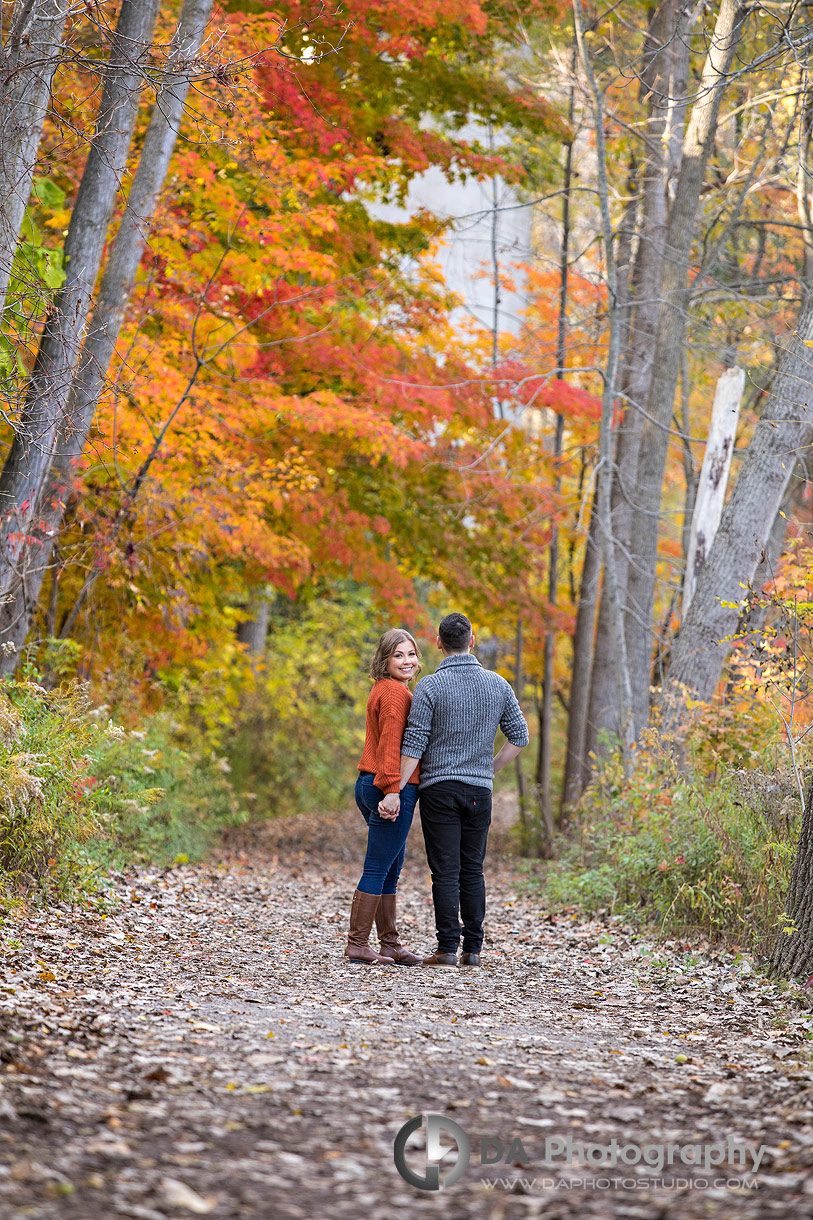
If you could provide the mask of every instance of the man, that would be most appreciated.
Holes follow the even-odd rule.
[[[491,817],[493,775],[518,755],[529,739],[528,727],[510,684],[497,673],[485,670],[470,652],[475,642],[470,621],[461,613],[446,615],[438,629],[437,646],[445,655],[436,672],[421,680],[416,689],[401,748],[401,788],[406,784],[420,760],[419,802],[428,864],[431,872],[438,944],[436,953],[423,959],[423,966],[455,967],[462,930],[461,966],[479,966],[486,901],[483,866]],[[397,815],[400,801],[397,793],[386,796],[379,807],[382,814]],[[494,757],[494,742],[498,726],[508,740]]]

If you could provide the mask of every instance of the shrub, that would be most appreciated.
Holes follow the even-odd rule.
[[[229,782],[227,761],[203,750],[196,752],[183,743],[168,714],[153,717],[145,729],[126,732],[106,719],[105,708],[90,708],[86,687],[75,683],[49,690],[30,679],[4,682],[0,688],[0,909],[27,900],[76,900],[93,892],[106,868],[141,860],[165,864],[177,858],[200,858],[221,829],[248,817]]]
[[[271,621],[264,667],[254,691],[245,700],[243,716],[228,752],[236,786],[253,794],[252,806],[259,817],[346,807],[352,796],[357,764],[364,744],[365,707],[371,684],[366,670],[380,631],[389,625],[375,613],[367,597],[354,589],[335,592],[309,604],[292,603],[275,608]]]
[[[94,764],[96,785],[94,796],[99,834],[88,844],[88,853],[101,865],[123,867],[134,862],[168,863],[202,858],[224,828],[244,822],[249,817],[230,781],[230,767],[226,759],[208,750],[193,751],[167,712],[153,716],[144,729],[130,731],[100,750]]]
[[[590,914],[606,909],[675,934],[701,931],[713,939],[724,939],[764,951],[781,922],[800,821],[799,799],[795,779],[785,760],[772,769],[727,766],[706,776],[681,774],[670,756],[651,735],[631,777],[625,779],[618,758],[611,759],[581,802],[574,838],[562,844],[560,858],[537,876],[551,905],[576,905]]]
[[[8,904],[30,895],[68,897],[89,887],[93,871],[81,847],[99,829],[99,819],[93,796],[92,751],[111,741],[104,730],[90,720],[86,690],[80,686],[48,692],[34,681],[4,682],[0,688],[0,904]]]

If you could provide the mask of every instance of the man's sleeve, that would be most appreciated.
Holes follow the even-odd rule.
[[[527,746],[529,742],[529,732],[527,723],[511,686],[506,682],[506,694],[504,707],[499,723],[500,727],[508,742],[519,747]]]
[[[421,682],[417,687],[413,698],[410,712],[401,746],[401,754],[405,756],[419,759],[423,756],[429,741],[431,729],[433,712],[433,702],[425,683]]]

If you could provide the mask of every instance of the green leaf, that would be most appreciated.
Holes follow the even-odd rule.
[[[51,178],[41,177],[33,180],[30,194],[45,207],[51,209],[61,208],[64,204],[65,198],[65,193]]]

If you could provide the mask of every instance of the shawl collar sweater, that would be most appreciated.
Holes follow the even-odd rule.
[[[402,755],[421,759],[420,789],[450,779],[492,789],[495,732],[500,728],[509,742],[520,747],[527,745],[529,740],[528,727],[511,686],[503,677],[482,667],[472,654],[454,654],[444,658],[435,673],[422,678],[416,688],[401,748]]]

